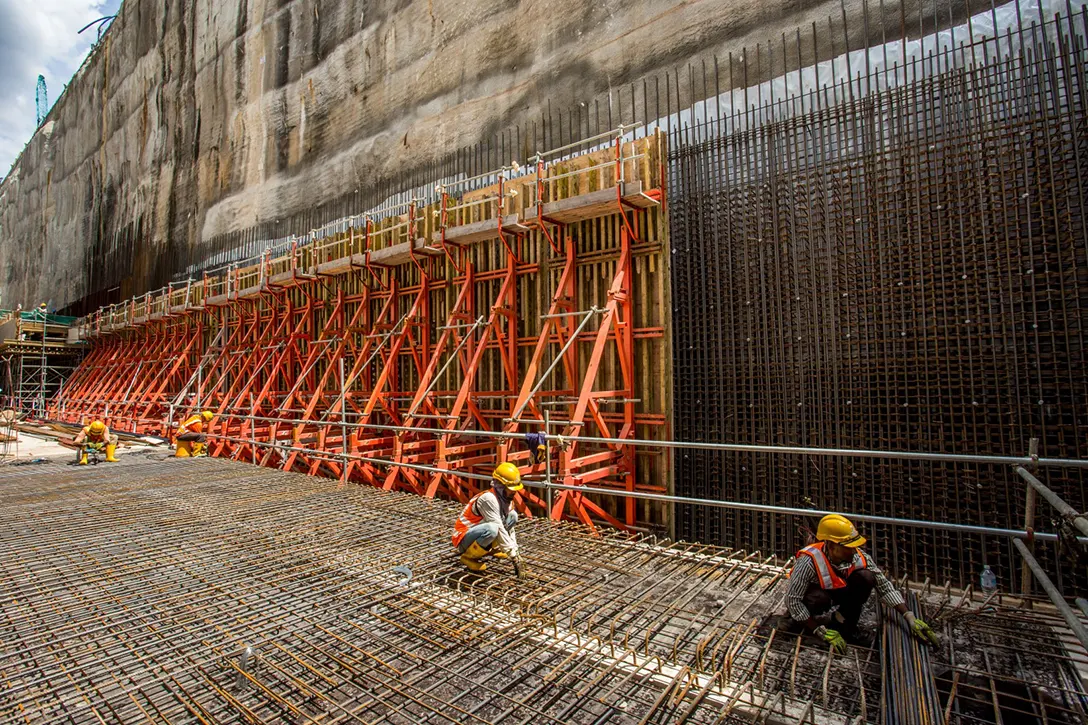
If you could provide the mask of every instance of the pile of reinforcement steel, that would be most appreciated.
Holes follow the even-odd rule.
[[[877,650],[855,647],[842,658],[815,644],[762,626],[763,617],[781,609],[786,568],[761,556],[691,544],[668,544],[618,534],[592,537],[576,526],[527,519],[518,524],[528,572],[520,581],[502,561],[481,575],[467,573],[448,543],[456,507],[444,502],[212,459],[155,461],[129,454],[118,465],[81,468],[58,463],[0,468],[0,723],[218,723],[222,722],[393,723],[590,723],[869,722],[879,718],[880,660]],[[1060,709],[1052,709],[1051,722],[1063,722]]]

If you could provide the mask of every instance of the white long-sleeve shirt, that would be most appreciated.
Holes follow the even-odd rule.
[[[507,529],[502,513],[501,507],[496,494],[492,491],[488,491],[477,498],[474,508],[475,513],[483,518],[481,523],[492,523],[498,526],[498,537],[492,547],[513,556],[517,554],[518,548],[516,537],[513,531]]]

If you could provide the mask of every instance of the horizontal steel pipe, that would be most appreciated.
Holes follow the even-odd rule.
[[[830,457],[852,457],[941,462],[1007,465],[1035,465],[1051,467],[1088,469],[1088,459],[1034,458],[1030,456],[1002,456],[860,449],[846,449],[677,441],[608,438],[591,436],[567,436],[548,434],[546,439],[556,442],[572,442],[680,449],[691,449],[799,455],[816,455]],[[316,420],[299,421],[291,418],[253,416],[237,413],[222,413],[217,417],[296,425],[326,425],[339,427],[346,424],[340,421]],[[442,434],[448,435],[452,432],[446,429],[400,426],[383,424],[346,422],[348,428]],[[455,432],[462,435],[508,439],[523,439],[525,433],[460,429]]]
[[[938,522],[816,509],[804,509],[742,502],[692,498],[643,492],[558,484],[525,477],[522,482],[529,487],[676,503],[795,516],[821,516],[833,513],[843,514],[854,520],[877,524],[927,528],[995,536],[1004,538],[1023,539],[1033,538],[1040,541],[1055,542],[1059,537],[1055,534],[942,522]],[[476,480],[489,480],[491,476],[431,466],[351,454],[325,451],[304,447],[257,441],[256,446],[303,453],[331,461],[350,460],[435,473],[441,473]],[[212,433],[208,437],[252,444],[250,439],[235,438]],[[1087,543],[1088,538],[1079,539]]]

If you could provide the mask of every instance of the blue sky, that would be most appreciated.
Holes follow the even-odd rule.
[[[116,14],[122,0],[0,0],[0,177],[6,176],[12,164],[35,131],[35,94],[38,74],[45,75],[50,106],[57,99],[86,56],[97,37],[94,27],[78,35],[79,29],[100,16]]]

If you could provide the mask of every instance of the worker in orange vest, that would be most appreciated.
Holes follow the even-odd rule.
[[[467,504],[455,523],[452,544],[460,554],[460,561],[472,571],[480,572],[486,570],[486,564],[480,560],[489,555],[502,559],[511,557],[520,576],[520,556],[514,528],[519,517],[512,506],[514,494],[524,488],[518,466],[508,462],[502,462],[493,470],[490,489],[474,496]]]
[[[115,453],[118,442],[118,437],[111,433],[103,421],[99,420],[94,420],[77,434],[73,441],[79,448],[79,465],[88,465],[88,452],[90,448],[100,449],[104,447],[107,462],[118,462]]]
[[[210,422],[215,417],[211,411],[206,410],[200,413],[192,415],[179,424],[175,437],[176,447],[175,458],[206,456],[206,435],[204,431],[204,425]]]
[[[829,514],[820,520],[817,531],[817,542],[805,547],[798,552],[790,576],[786,599],[790,616],[796,629],[802,627],[842,653],[846,651],[847,639],[860,639],[857,627],[863,608],[875,587],[884,606],[898,611],[905,619],[913,635],[920,640],[935,645],[940,641],[928,624],[908,610],[901,594],[870,557],[859,548],[867,541],[848,519],[838,514]],[[830,618],[822,617],[835,606],[839,608]]]

